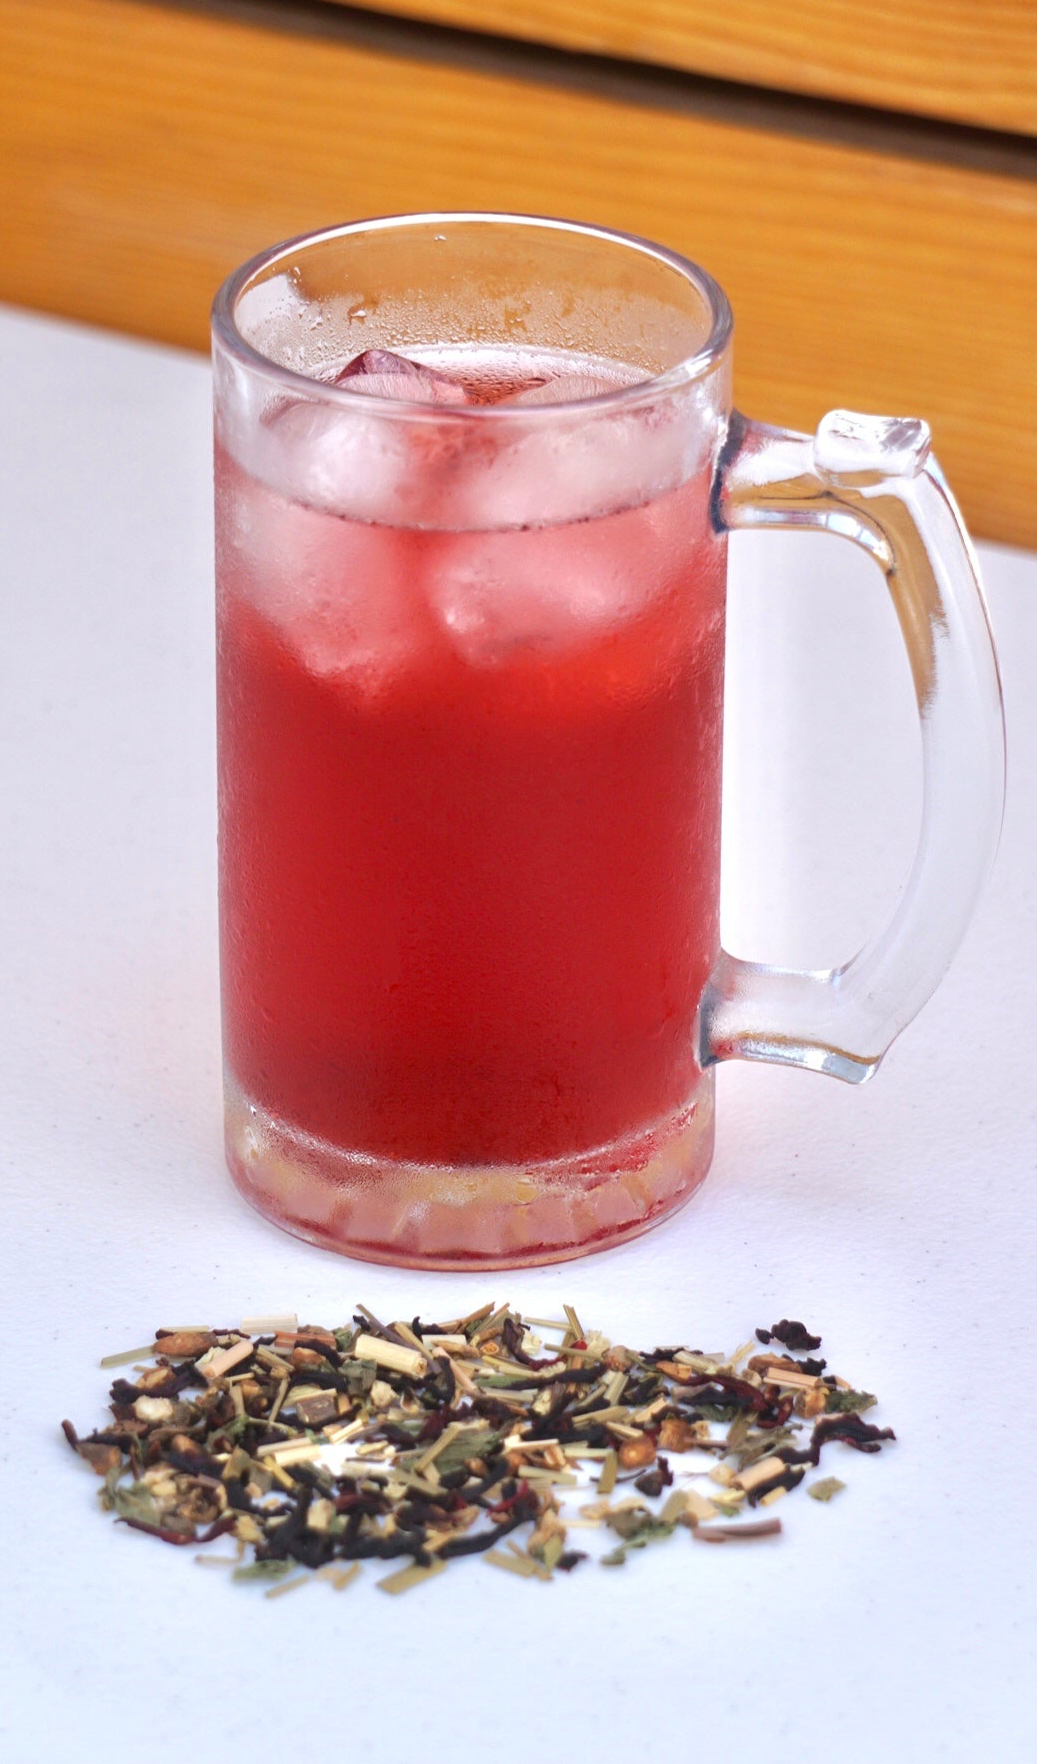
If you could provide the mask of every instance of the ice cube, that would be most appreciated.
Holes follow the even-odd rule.
[[[403,526],[436,524],[436,468],[464,445],[453,424],[437,422],[431,413],[410,420],[372,401],[387,398],[456,408],[470,402],[463,386],[451,377],[383,350],[368,350],[350,362],[333,383],[372,398],[370,410],[326,396],[315,384],[313,396],[283,399],[267,410],[249,442],[250,467],[262,480],[307,505],[354,519]]]
[[[311,508],[355,519],[391,524],[405,518],[406,486],[410,470],[410,448],[398,422],[387,421],[373,407],[370,413],[325,400],[291,399],[271,410],[256,430],[251,450],[250,469],[272,488]]]
[[[428,365],[417,363],[388,350],[371,348],[356,356],[334,378],[332,383],[366,395],[445,405],[468,405],[471,401],[463,384],[453,377]]]
[[[277,495],[261,484],[243,480],[237,495],[234,520],[225,523],[231,573],[246,584],[248,596],[312,676],[338,684],[365,699],[381,697],[423,664],[430,644],[443,642],[416,587],[408,543],[412,537],[389,526],[341,519]]]
[[[621,389],[617,381],[589,374],[560,375],[529,386],[499,401],[501,405],[517,405],[526,406],[549,405],[591,398]]]
[[[467,528],[491,529],[569,522],[604,516],[647,503],[697,473],[715,430],[701,420],[689,389],[661,397],[644,396],[630,401],[591,403],[602,391],[618,391],[616,383],[589,374],[559,377],[500,402],[501,420],[486,436],[486,446],[469,450],[450,488],[459,516],[450,524]]]
[[[598,519],[533,528],[437,535],[427,551],[424,582],[429,602],[453,649],[474,667],[508,666],[523,652],[533,658],[569,653],[636,617],[673,579],[682,555],[668,509],[653,505]]]

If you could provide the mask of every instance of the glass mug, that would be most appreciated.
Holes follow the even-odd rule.
[[[715,1062],[734,1057],[782,1062],[861,1081],[929,995],[956,948],[994,854],[1001,818],[1004,753],[998,671],[973,554],[921,421],[829,413],[813,438],[756,424],[730,408],[731,316],[725,295],[703,270],[660,246],[599,228],[517,215],[429,214],[351,224],[274,247],[230,277],[214,306],[222,970],[228,1163],[240,1190],[268,1217],[307,1239],[371,1261],[451,1269],[546,1263],[625,1241],[661,1220],[691,1196],[711,1163]],[[726,532],[757,525],[829,529],[865,546],[885,572],[913,671],[924,749],[924,820],[914,869],[891,922],[844,968],[793,972],[739,960],[720,949],[718,926]]]

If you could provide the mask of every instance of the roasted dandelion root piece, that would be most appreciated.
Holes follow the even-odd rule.
[[[570,1305],[559,1320],[524,1319],[508,1306],[485,1305],[457,1319],[383,1322],[362,1305],[349,1323],[331,1329],[285,1317],[248,1319],[238,1329],[160,1328],[149,1347],[107,1357],[103,1365],[124,1368],[110,1386],[111,1422],[85,1437],[64,1421],[65,1439],[101,1480],[100,1503],[122,1523],[179,1548],[230,1536],[239,1553],[217,1558],[237,1579],[270,1581],[269,1597],[318,1580],[340,1591],[353,1582],[365,1560],[403,1563],[377,1584],[393,1594],[421,1584],[464,1556],[476,1556],[523,1579],[549,1580],[589,1559],[572,1541],[572,1529],[605,1526],[619,1540],[598,1559],[607,1568],[625,1564],[631,1552],[689,1530],[702,1542],[751,1541],[780,1534],[780,1519],[747,1519],[746,1511],[794,1492],[829,1444],[873,1455],[895,1435],[860,1418],[875,1398],[824,1372],[826,1361],[791,1357],[821,1344],[802,1325],[785,1320],[756,1336],[785,1350],[752,1355],[752,1341],[729,1356],[675,1346],[636,1352],[583,1325]],[[844,1486],[827,1476],[807,1486],[822,1503]],[[599,1496],[570,1518],[566,1504],[579,1487]]]

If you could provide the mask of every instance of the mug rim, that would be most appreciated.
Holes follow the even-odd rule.
[[[643,237],[599,225],[546,216],[500,211],[443,210],[389,215],[341,223],[288,238],[253,255],[230,274],[216,292],[211,311],[212,339],[244,366],[267,376],[289,392],[313,398],[316,392],[348,408],[373,410],[441,422],[497,421],[530,423],[588,408],[605,409],[635,405],[684,388],[709,375],[729,349],[734,319],[727,296],[713,277],[693,260]],[[707,337],[699,349],[651,377],[591,396],[536,406],[453,406],[360,393],[343,384],[320,380],[277,362],[250,343],[237,324],[236,307],[244,291],[260,272],[295,250],[309,248],[346,235],[418,226],[456,223],[519,226],[576,234],[631,249],[672,269],[695,286],[706,305],[710,321]]]

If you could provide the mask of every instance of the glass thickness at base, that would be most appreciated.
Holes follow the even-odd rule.
[[[276,1119],[243,1095],[231,1077],[226,1080],[226,1146],[229,1169],[240,1191],[265,1217],[303,1239],[361,1260],[442,1271],[508,1268],[546,1264],[606,1249],[643,1233],[682,1205],[703,1181],[711,1161],[714,1134],[713,1075],[705,1072],[681,1110],[610,1145],[548,1161],[461,1168],[389,1160],[344,1150]]]

